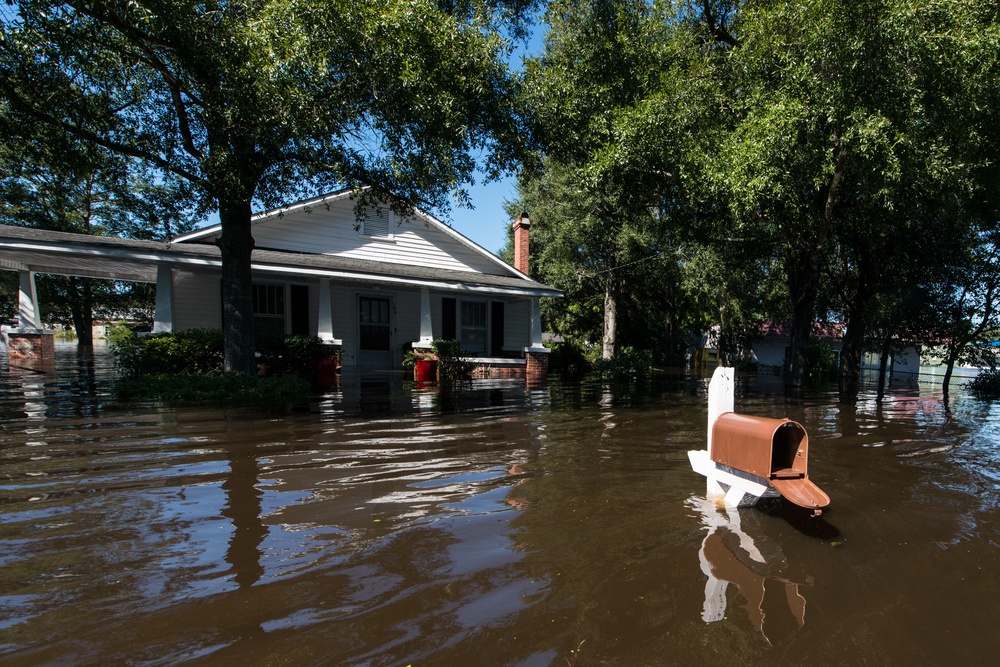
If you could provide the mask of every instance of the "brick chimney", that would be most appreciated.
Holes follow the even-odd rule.
[[[529,275],[529,240],[530,220],[527,213],[523,212],[514,220],[513,225],[514,267],[523,274]]]

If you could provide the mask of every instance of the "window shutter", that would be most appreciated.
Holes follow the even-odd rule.
[[[290,293],[291,299],[291,333],[294,335],[306,336],[310,335],[309,318],[309,299],[308,295],[309,289],[307,285],[291,285]]]
[[[442,298],[442,339],[447,340],[453,340],[457,339],[456,317],[456,299],[452,298]]]
[[[491,337],[491,355],[495,357],[503,356],[504,338],[504,313],[505,303],[501,301],[493,301],[491,304],[491,317],[490,321]]]

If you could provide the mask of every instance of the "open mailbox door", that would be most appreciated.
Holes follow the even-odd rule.
[[[828,495],[808,478],[808,435],[801,425],[791,420],[757,417],[728,412],[719,416],[713,424],[710,456],[715,463],[765,479],[774,489],[791,502],[818,514],[831,503]]]

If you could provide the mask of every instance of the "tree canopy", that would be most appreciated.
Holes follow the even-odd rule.
[[[1000,88],[1000,24],[992,3],[894,0],[807,0],[601,1],[551,2],[547,50],[528,67],[537,134],[550,171],[522,177],[528,200],[548,174],[571,174],[572,190],[602,201],[601,230],[625,230],[619,221],[646,218],[652,225],[648,238],[669,239],[682,258],[679,275],[668,273],[628,289],[650,295],[668,279],[689,286],[688,308],[707,301],[735,347],[762,319],[784,319],[793,325],[786,379],[790,386],[800,386],[806,375],[806,353],[812,322],[833,317],[848,323],[841,373],[844,394],[854,393],[863,350],[917,336],[913,309],[930,311],[935,282],[971,261],[969,252],[1000,219],[995,161],[1000,137],[996,98]],[[556,215],[551,225],[578,229],[575,249],[612,253],[615,246],[582,216],[576,225]]]
[[[184,0],[137,0],[126,2],[26,0],[6,9],[0,27],[0,98],[7,114],[42,124],[78,142],[142,161],[168,177],[184,179],[217,209],[222,226],[223,296],[227,371],[254,371],[250,255],[253,245],[249,222],[254,204],[271,205],[332,187],[367,187],[360,199],[386,201],[401,211],[415,205],[447,205],[450,197],[463,198],[462,185],[471,181],[478,167],[492,177],[511,170],[517,163],[525,134],[518,103],[519,80],[508,71],[504,60],[510,46],[503,29],[516,36],[534,0],[469,0],[444,4],[427,0],[243,0],[207,3]]]

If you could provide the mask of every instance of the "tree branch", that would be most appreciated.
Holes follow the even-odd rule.
[[[16,89],[7,82],[0,80],[0,90],[16,112],[21,113],[45,124],[59,129],[69,134],[83,139],[117,153],[139,159],[145,160],[166,171],[181,177],[196,185],[211,191],[211,184],[198,174],[176,166],[162,156],[142,150],[134,146],[109,139],[75,124],[55,117],[37,109],[20,95]]]
[[[159,73],[170,92],[178,119],[178,123],[184,149],[197,160],[203,158],[203,153],[196,147],[191,133],[187,110],[182,95],[186,95],[197,104],[202,103],[189,87],[183,85],[183,81],[173,73],[167,63],[161,59],[153,47],[156,43],[148,33],[136,29],[116,15],[100,11],[95,8],[83,6],[79,3],[70,3],[76,11],[94,20],[112,27],[141,52],[140,60],[146,63],[150,68]],[[170,45],[163,43],[160,48],[171,49]]]
[[[717,40],[735,47],[741,44],[714,15],[711,6],[711,0],[702,0],[703,17],[704,17],[709,33]]]

